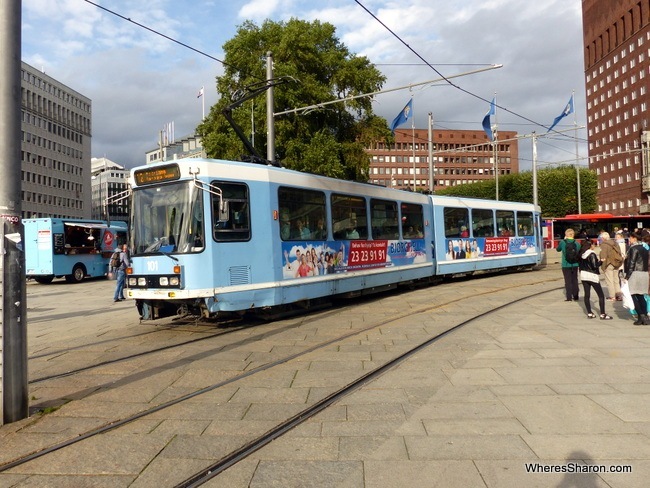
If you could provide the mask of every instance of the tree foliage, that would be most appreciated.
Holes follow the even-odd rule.
[[[274,87],[275,112],[314,105],[347,97],[380,90],[386,78],[364,57],[355,56],[335,37],[335,27],[328,23],[292,19],[286,22],[265,21],[260,27],[248,20],[239,27],[236,35],[224,44],[225,70],[223,76],[217,77],[216,86],[220,99],[197,129],[209,157],[238,160],[245,152],[245,148],[224,117],[222,110],[231,103],[231,96],[265,80],[267,52],[272,52],[274,77],[296,80]],[[275,118],[275,139],[276,157],[285,167],[339,178],[367,181],[369,159],[362,146],[369,140],[387,140],[392,137],[384,119],[373,114],[370,98],[364,97],[349,101],[333,104],[305,113],[280,115]],[[233,119],[254,141],[254,146],[261,155],[265,156],[267,152],[266,94],[243,103],[232,112]],[[254,129],[251,129],[251,112],[254,120]]]
[[[543,217],[560,217],[570,214],[578,214],[577,179],[576,166],[561,166],[556,168],[549,168],[537,171],[538,202],[541,208]],[[505,175],[499,177],[499,200],[533,203],[533,177],[532,172],[523,172],[516,174]],[[436,191],[436,194],[491,199],[496,199],[496,180],[486,180],[481,182],[456,186]],[[580,178],[581,208],[582,213],[593,213],[597,207],[596,195],[597,191],[597,176],[594,171],[584,168],[580,168],[579,173]]]

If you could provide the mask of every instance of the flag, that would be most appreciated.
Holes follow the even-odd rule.
[[[560,115],[555,118],[552,124],[548,130],[547,133],[551,131],[560,120],[566,116],[574,112],[574,102],[573,95],[572,95],[569,101]]]
[[[495,99],[494,97],[490,104],[490,108],[484,117],[482,123],[483,128],[487,135],[490,141],[494,140],[491,124],[490,116],[496,114]]]
[[[411,118],[412,114],[412,103],[413,99],[411,98],[409,101],[398,115],[392,122],[390,126],[391,131],[394,133],[395,129],[400,125],[406,122]]]
[[[202,97],[204,94],[204,87],[202,87],[199,91],[197,97],[198,98]]]

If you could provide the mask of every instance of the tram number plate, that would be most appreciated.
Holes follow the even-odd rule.
[[[494,238],[487,237],[485,240],[484,255],[503,255],[509,253],[509,237],[492,237]]]
[[[385,265],[387,256],[387,241],[351,241],[348,259],[348,267],[366,267],[375,265]]]

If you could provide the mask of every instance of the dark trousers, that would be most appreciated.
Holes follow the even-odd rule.
[[[634,303],[636,313],[639,315],[647,315],[647,306],[644,294],[632,294],[631,296]]]
[[[578,267],[563,267],[562,270],[565,284],[566,300],[577,300],[579,296],[578,273]]]
[[[586,309],[587,313],[591,313],[590,294],[591,288],[594,289],[599,299],[599,306],[600,314],[605,314],[605,298],[602,287],[600,283],[596,283],[585,281],[583,279],[582,283],[584,288],[584,302]]]

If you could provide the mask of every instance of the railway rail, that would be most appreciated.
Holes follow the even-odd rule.
[[[291,353],[259,364],[251,363],[248,369],[241,373],[140,411],[134,414],[112,420],[99,427],[82,432],[44,448],[26,453],[0,466],[0,474],[83,441],[104,434],[173,406],[227,386],[232,385],[284,364],[301,360],[310,353],[325,350],[329,347],[339,345],[350,339],[385,327],[399,327],[399,323],[406,318],[452,307],[460,309],[467,308],[477,297],[476,287],[482,280],[459,282],[456,288],[457,294],[451,298],[427,304],[378,318],[359,327],[353,327],[348,331],[303,347],[295,347]],[[335,402],[340,397],[354,391],[422,349],[430,346],[451,332],[471,323],[476,319],[532,297],[558,289],[555,285],[559,282],[557,275],[528,275],[530,283],[544,289],[525,295],[521,295],[448,326],[396,355],[369,373],[362,375],[334,391],[324,399],[316,402],[257,438],[247,443],[194,475],[178,486],[197,486],[289,430],[301,422]],[[327,317],[328,312],[309,315],[309,320],[296,320],[287,324],[270,324],[260,327],[253,337],[246,337],[243,341],[249,342],[259,336],[285,332],[290,329],[292,334],[312,334],[313,330],[308,329],[322,317]],[[486,286],[481,295],[494,297],[495,303],[503,299],[504,294],[515,295],[521,294],[521,284],[508,279],[506,284],[496,287]],[[223,333],[152,350],[148,353],[153,357],[157,353],[163,354],[170,347],[192,347],[205,339],[216,340],[223,337]],[[221,345],[195,357],[216,356],[224,350]],[[251,329],[235,329],[228,335],[234,337],[238,334],[250,334]],[[356,306],[371,306],[376,299],[361,301]],[[47,382],[48,378],[42,378],[38,381]],[[125,357],[118,361],[126,361],[130,359]],[[192,361],[191,356],[182,361]],[[99,370],[104,365],[96,364]],[[90,392],[98,390],[89,387]],[[419,290],[424,293],[428,290]]]

